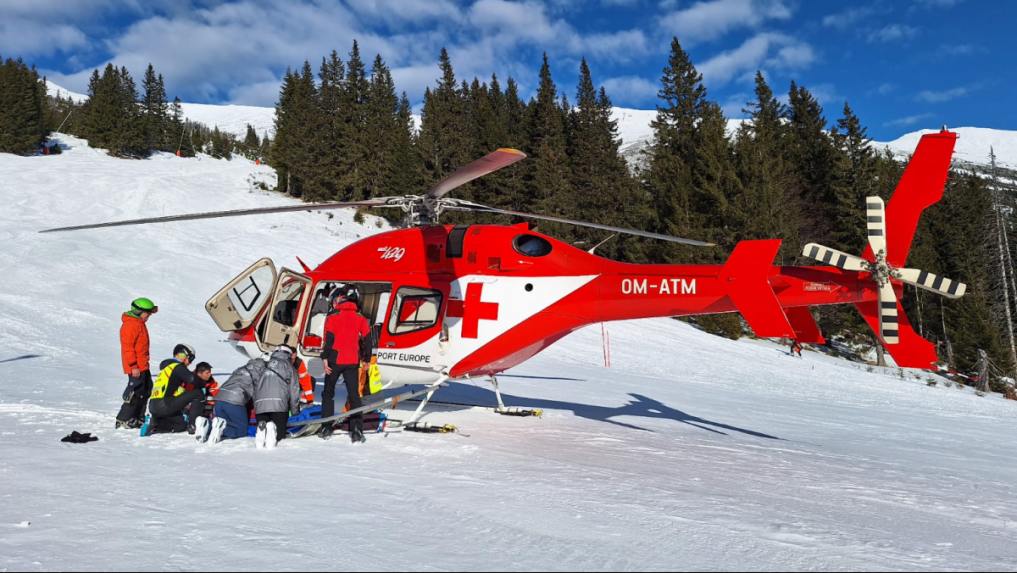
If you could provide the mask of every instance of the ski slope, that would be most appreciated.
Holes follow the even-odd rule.
[[[206,315],[202,305],[220,286],[261,256],[297,269],[296,254],[313,267],[336,250],[378,229],[353,223],[351,212],[301,213],[40,235],[41,229],[146,216],[285,204],[290,200],[255,188],[273,172],[244,160],[182,159],[163,154],[141,161],[112,159],[78,139],[59,135],[65,154],[24,158],[0,154],[0,317],[0,570],[546,570],[1017,570],[1017,445],[1013,438],[1017,403],[912,379],[807,352],[801,361],[769,341],[729,341],[668,319],[609,324],[613,368],[605,369],[600,327],[581,330],[501,379],[508,405],[545,409],[542,419],[501,417],[476,407],[434,408],[424,420],[461,427],[463,435],[373,434],[358,447],[342,439],[285,441],[274,452],[256,451],[250,439],[207,447],[184,435],[144,437],[112,429],[124,384],[119,362],[118,318],[135,296],[150,296],[161,308],[150,324],[154,361],[164,358],[178,341],[192,344],[221,380],[244,362]],[[435,399],[492,406],[494,394],[479,383],[454,385]],[[59,443],[72,430],[97,434],[101,441],[82,445]]]

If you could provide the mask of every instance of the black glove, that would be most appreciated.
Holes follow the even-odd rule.
[[[133,397],[135,392],[142,386],[142,382],[141,378],[136,378],[130,377],[129,382],[123,394],[122,398],[125,403],[130,402]]]
[[[82,434],[74,430],[72,433],[64,437],[60,442],[71,443],[86,443],[96,441],[98,441],[98,437],[93,436],[89,433]]]

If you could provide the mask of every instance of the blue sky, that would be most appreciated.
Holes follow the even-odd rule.
[[[580,58],[586,56],[597,84],[604,85],[617,106],[652,110],[671,38],[677,36],[703,74],[705,85],[730,117],[740,117],[745,101],[751,98],[754,72],[761,69],[776,93],[785,95],[792,79],[817,94],[831,122],[839,117],[846,99],[877,140],[889,140],[916,129],[970,126],[1017,130],[1017,114],[1009,96],[1015,89],[1017,2],[1006,0],[880,0],[846,3],[792,0],[236,0],[3,0],[0,4],[0,56],[21,56],[63,87],[84,93],[91,70],[111,62],[128,68],[138,81],[150,61],[165,76],[168,92],[188,102],[274,105],[286,66],[299,67],[306,58],[316,67],[333,48],[345,57],[356,37],[367,60],[380,53],[393,70],[398,89],[407,91],[415,105],[438,76],[436,60],[442,46],[449,49],[458,78],[515,77],[526,96],[535,90],[542,52],[548,52],[556,84],[570,94],[574,91]]]

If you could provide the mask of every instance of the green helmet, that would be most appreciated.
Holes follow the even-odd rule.
[[[158,312],[158,308],[149,298],[138,298],[132,302],[131,306],[132,312],[138,315],[145,313],[154,314]]]

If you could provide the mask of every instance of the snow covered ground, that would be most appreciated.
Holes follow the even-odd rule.
[[[220,378],[243,363],[202,309],[210,294],[262,255],[294,268],[296,254],[313,266],[344,245],[378,228],[353,224],[351,212],[301,213],[43,235],[41,229],[135,217],[282,204],[288,199],[256,190],[256,181],[271,181],[272,171],[243,160],[181,159],[163,154],[144,161],[115,160],[71,137],[57,136],[69,148],[61,156],[0,158],[0,390],[0,570],[106,569],[133,570],[229,569],[236,570],[620,570],[624,569],[841,570],[1017,570],[1017,443],[1013,438],[1017,403],[916,380],[807,352],[801,361],[768,341],[728,341],[668,319],[609,324],[614,368],[605,369],[599,326],[573,335],[501,379],[508,405],[545,409],[543,419],[502,417],[476,408],[435,408],[426,421],[455,424],[469,435],[374,434],[364,446],[312,438],[285,442],[274,452],[256,451],[251,440],[206,447],[182,435],[144,437],[111,429],[125,380],[119,369],[118,318],[135,296],[150,296],[161,308],[150,323],[154,357],[162,359],[178,341],[192,344]],[[490,406],[495,398],[488,388],[457,384],[437,399]],[[82,445],[59,443],[72,430],[95,433],[101,441]]]

